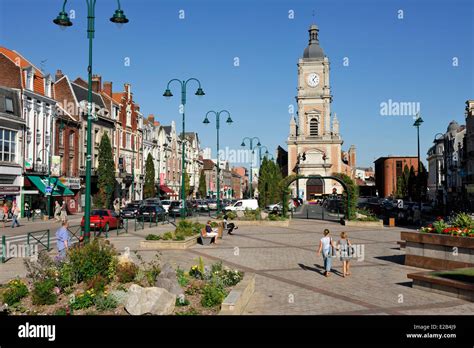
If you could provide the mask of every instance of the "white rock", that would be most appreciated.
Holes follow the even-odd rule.
[[[125,308],[128,313],[132,315],[141,315],[145,314],[162,315],[171,315],[175,307],[176,299],[176,295],[172,294],[165,289],[161,288],[153,287],[144,288],[138,285],[134,284],[129,287]]]

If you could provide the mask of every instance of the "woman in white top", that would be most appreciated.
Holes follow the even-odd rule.
[[[323,233],[325,237],[321,238],[318,251],[318,256],[321,255],[321,251],[323,255],[325,273],[326,278],[330,275],[332,264],[333,248],[335,248],[334,242],[333,242],[331,237],[329,236],[330,232],[328,229],[325,229]]]

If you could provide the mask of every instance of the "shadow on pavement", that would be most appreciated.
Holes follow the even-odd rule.
[[[389,256],[376,256],[375,259],[379,259],[385,261],[391,262],[402,265],[405,265],[405,255],[391,255]]]

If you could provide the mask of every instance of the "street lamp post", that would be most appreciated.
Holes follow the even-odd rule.
[[[422,118],[418,115],[413,125],[413,126],[417,128],[417,147],[418,167],[418,178],[421,179],[420,174],[421,169],[420,154],[420,144],[419,129],[422,123],[424,122]],[[421,199],[421,192],[420,187],[418,188],[419,192],[419,203],[418,201],[420,215],[421,217],[421,210],[422,206]]]
[[[226,121],[226,123],[230,124],[233,122],[231,118],[230,113],[226,110],[222,110],[218,112],[212,110],[207,112],[205,118],[203,122],[205,124],[209,124],[210,122],[208,118],[208,115],[212,113],[215,114],[216,118],[217,143],[217,213],[220,213],[221,209],[220,192],[220,177],[219,144],[219,137],[220,121],[220,117],[221,113],[226,113],[228,117]]]
[[[262,146],[258,137],[254,137],[250,138],[249,137],[245,137],[242,141],[241,146],[244,147],[246,146],[245,141],[248,140],[249,140],[249,147],[252,154],[253,155],[254,154],[254,150],[253,141],[256,140],[257,142],[256,146],[258,147]],[[250,194],[250,199],[253,198],[252,191],[253,188],[252,187],[253,182],[252,171],[253,158],[252,157],[250,164],[250,178],[249,182]]]
[[[204,96],[205,94],[201,87],[201,84],[199,80],[195,78],[190,78],[187,80],[171,79],[168,83],[165,91],[163,96],[169,98],[173,96],[169,87],[171,83],[175,81],[179,83],[181,87],[181,100],[180,111],[182,114],[182,164],[181,193],[182,205],[180,213],[181,218],[185,218],[186,214],[186,204],[185,181],[185,118],[186,92],[187,85],[190,81],[194,81],[198,83],[198,88],[194,95],[200,96]]]
[[[84,231],[86,242],[89,238],[90,232],[91,191],[92,147],[92,73],[93,51],[93,42],[95,30],[95,10],[96,0],[86,0],[88,13],[87,20],[87,37],[89,41],[89,52],[88,75],[88,96],[87,119],[87,141],[86,164],[85,210],[84,217]],[[62,10],[53,22],[62,27],[66,27],[73,26],[66,11],[65,10],[67,0],[64,0]],[[117,0],[118,8],[110,19],[110,21],[119,25],[127,23],[129,22],[120,6],[120,0]]]
[[[439,186],[439,166],[438,155],[437,151],[438,141],[442,138],[440,137],[444,137],[444,134],[440,133],[436,133],[438,134],[435,134],[434,139],[433,141],[435,145],[434,150],[435,159],[436,163],[436,179],[435,183],[436,185],[436,189],[435,198],[436,206],[438,206]]]

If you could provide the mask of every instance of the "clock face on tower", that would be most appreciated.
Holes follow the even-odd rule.
[[[316,73],[310,73],[307,77],[307,81],[308,86],[313,87],[315,87],[319,85],[320,79],[318,74]]]

